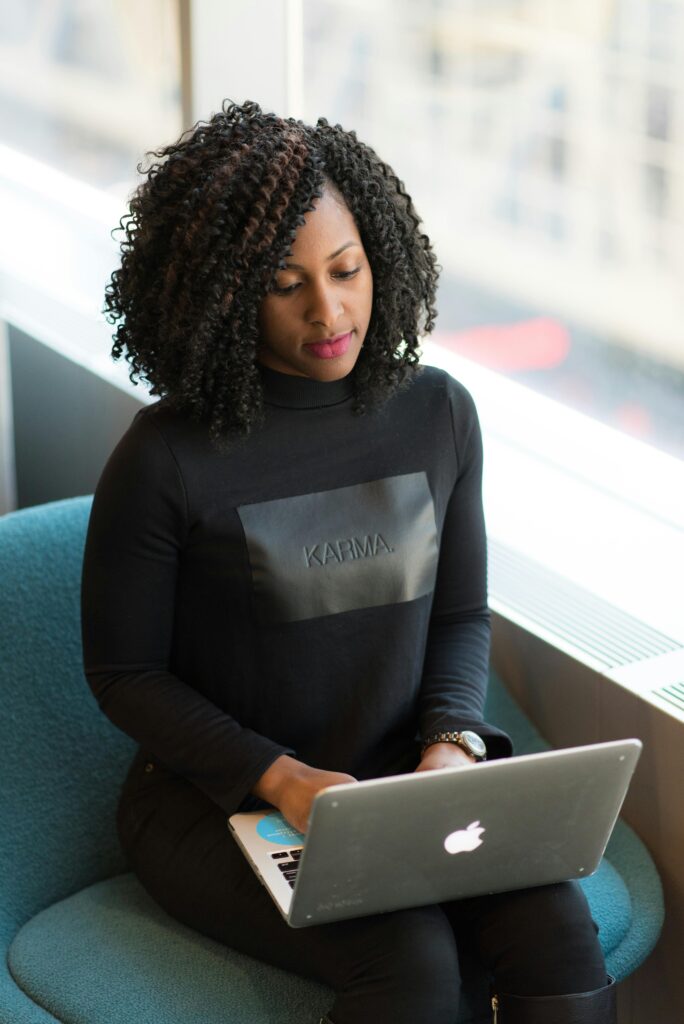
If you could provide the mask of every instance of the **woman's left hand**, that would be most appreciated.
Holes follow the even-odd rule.
[[[450,743],[436,743],[429,746],[425,751],[415,772],[433,769],[465,767],[477,763],[476,759],[456,744]]]

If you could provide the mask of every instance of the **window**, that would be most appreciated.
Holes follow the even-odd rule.
[[[321,115],[352,128],[395,168],[411,193],[443,267],[435,341],[456,352],[681,459],[684,455],[681,408],[684,380],[684,292],[681,287],[684,264],[684,166],[680,160],[684,130],[684,5],[663,0],[616,0],[614,4],[570,3],[565,0],[380,0],[372,4],[348,0],[303,0],[303,119],[311,122]]]
[[[84,0],[25,0],[0,6],[0,142],[99,188],[125,196],[135,179],[135,166],[147,150],[179,134],[181,126],[180,67],[178,0],[110,0],[94,4]]]

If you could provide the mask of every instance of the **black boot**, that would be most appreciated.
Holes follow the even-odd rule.
[[[617,1024],[616,993],[615,978],[609,975],[607,985],[594,991],[552,996],[526,997],[500,993],[492,996],[493,1024]]]

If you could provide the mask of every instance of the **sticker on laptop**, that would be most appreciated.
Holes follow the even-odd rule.
[[[259,836],[269,842],[281,845],[303,845],[306,837],[289,824],[280,812],[274,811],[262,818],[257,825],[256,830]]]

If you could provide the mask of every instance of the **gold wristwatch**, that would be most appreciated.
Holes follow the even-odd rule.
[[[460,732],[448,731],[431,734],[424,742],[421,749],[421,757],[429,746],[439,743],[452,743],[460,747],[468,754],[472,756],[479,762],[487,760],[487,749],[484,741],[478,734],[471,730],[464,730]]]

